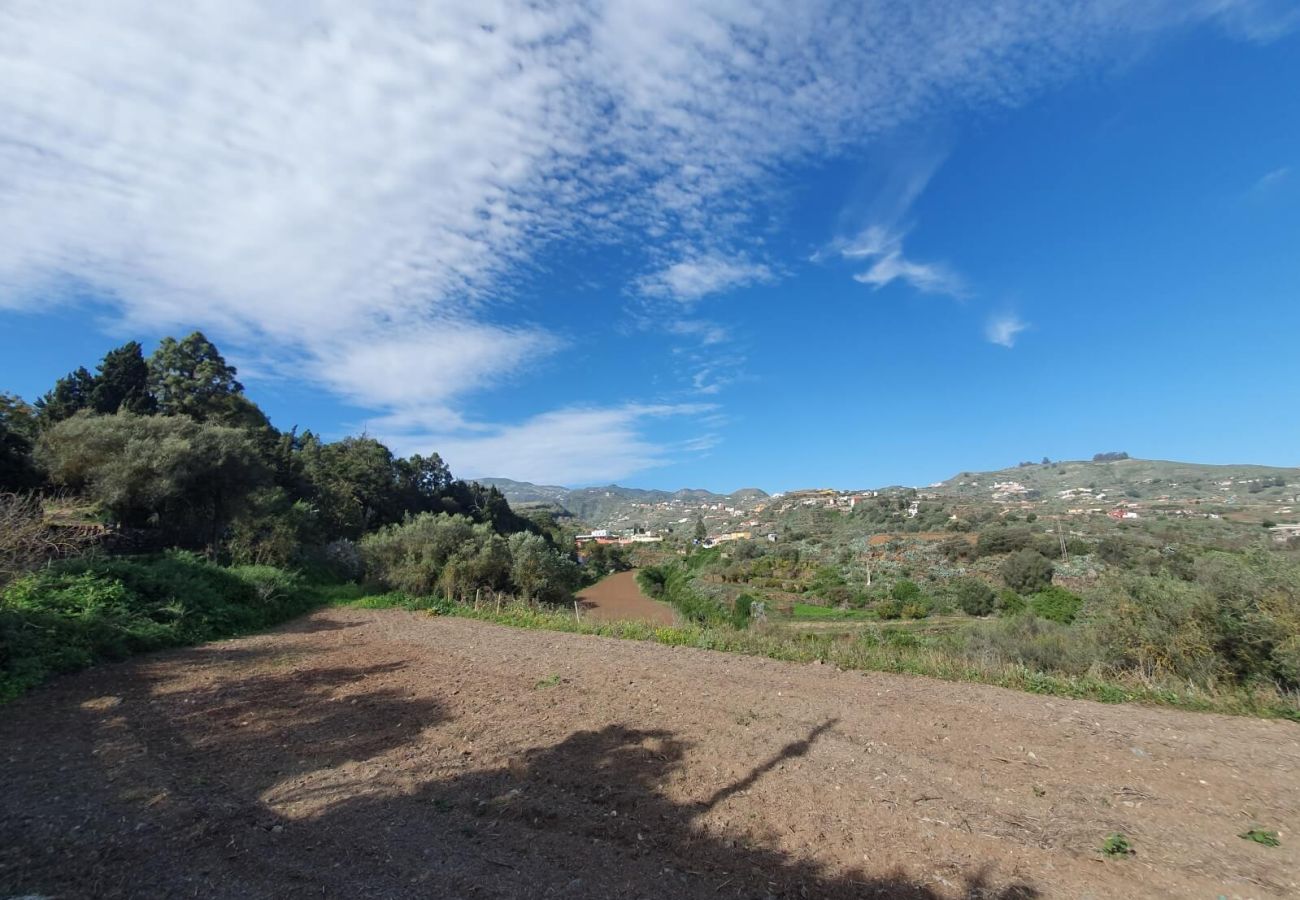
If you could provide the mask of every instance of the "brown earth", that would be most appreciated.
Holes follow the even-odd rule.
[[[644,621],[659,625],[673,625],[676,619],[675,612],[670,605],[651,599],[643,594],[636,582],[634,570],[610,575],[576,595],[584,616],[597,622],[624,621]]]
[[[1300,865],[1300,729],[1294,724],[1052,699],[991,688],[574,635],[527,631],[398,611],[325,610],[268,634],[155,655],[66,677],[0,710],[0,897],[32,892],[53,897],[379,898],[836,897],[1296,897]],[[1113,831],[1127,834],[1137,854],[1105,859],[1095,849]],[[1255,824],[1282,832],[1281,848],[1263,847],[1236,836]]]

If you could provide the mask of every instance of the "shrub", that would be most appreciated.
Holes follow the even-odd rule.
[[[895,583],[891,588],[890,595],[892,599],[901,603],[906,603],[917,600],[921,595],[921,588],[914,582],[906,578]]]
[[[964,578],[958,580],[955,586],[955,593],[958,606],[967,614],[973,616],[986,616],[993,612],[996,598],[994,591],[989,585],[979,579],[971,578]]]
[[[74,670],[102,660],[119,659],[134,653],[208,640],[270,625],[306,610],[316,599],[297,575],[264,565],[225,570],[190,553],[176,552],[157,557],[79,560],[61,563],[19,579],[0,592],[0,698],[11,697],[53,674]]]
[[[1035,544],[1036,536],[1030,529],[1021,527],[995,527],[979,533],[974,553],[979,557],[1013,552],[1028,548]]]
[[[737,598],[734,605],[732,619],[733,626],[739,629],[747,628],[750,624],[752,607],[756,599],[751,595],[745,592]]]
[[[1061,587],[1052,585],[1030,597],[1029,607],[1036,616],[1066,625],[1073,623],[1083,605],[1083,599]]]
[[[725,609],[720,603],[697,592],[693,587],[691,573],[679,564],[668,564],[661,566],[646,566],[638,572],[638,583],[647,595],[672,604],[687,621],[702,624],[719,624],[732,618],[733,611]]]
[[[1227,673],[1227,668],[1215,651],[1217,610],[1213,596],[1202,587],[1167,576],[1144,576],[1131,574],[1106,580],[1092,595],[1092,625],[1106,662],[1118,669],[1136,670],[1148,676],[1179,676],[1204,685]]]
[[[1050,560],[1034,550],[1023,549],[1009,555],[1003,563],[1000,571],[1004,581],[1008,587],[1020,593],[1033,593],[1044,589],[1051,583],[1053,575],[1053,566]]]
[[[1096,657],[1096,651],[1089,638],[1055,622],[1030,616],[1018,616],[979,623],[971,627],[961,651],[975,660],[1019,664],[1037,671],[1079,675],[1087,672]]]
[[[1009,589],[1004,589],[998,594],[996,603],[999,614],[1005,616],[1013,616],[1024,612],[1026,608],[1026,601],[1014,591]]]
[[[927,602],[913,601],[903,605],[901,609],[901,614],[904,618],[915,619],[923,619],[930,615],[931,607]]]
[[[903,604],[896,600],[890,599],[877,602],[875,609],[877,616],[881,619],[887,620],[899,618],[902,614]]]

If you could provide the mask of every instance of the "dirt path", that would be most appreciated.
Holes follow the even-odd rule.
[[[644,621],[659,625],[672,625],[676,619],[674,609],[669,605],[645,596],[636,582],[634,570],[610,575],[578,594],[577,598],[586,616],[596,621]]]
[[[1279,897],[1300,892],[1300,728],[1293,724],[1056,700],[985,687],[802,665],[602,638],[525,631],[395,611],[326,610],[272,633],[100,668],[61,680],[0,710],[0,897],[33,893],[54,897],[450,898],[1025,897]],[[1113,831],[1128,835],[1137,855],[1107,860],[1094,849]],[[1282,847],[1271,849],[1236,837],[1256,823],[1282,832]]]

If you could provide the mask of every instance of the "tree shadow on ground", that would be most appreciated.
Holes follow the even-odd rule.
[[[757,785],[785,762],[806,754],[836,722],[822,722],[741,777],[698,801],[679,801],[691,746],[671,731],[641,730],[618,724],[582,731],[477,768],[472,760],[449,760],[450,739],[425,730],[450,721],[438,701],[383,684],[402,662],[222,677],[197,690],[169,693],[138,688],[112,709],[77,708],[69,725],[96,736],[72,747],[58,770],[36,764],[41,742],[60,740],[57,728],[22,743],[0,737],[0,758],[19,759],[20,776],[1,805],[0,894],[33,892],[64,897],[122,897],[583,898],[740,897],[937,899],[946,896],[909,874],[838,870],[782,849],[778,833],[718,823],[707,815]],[[969,873],[960,897],[1007,900],[1039,896],[1029,884],[994,884],[986,871]]]

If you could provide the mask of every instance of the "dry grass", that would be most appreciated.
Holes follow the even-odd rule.
[[[44,498],[34,493],[0,493],[0,587],[26,572],[40,567],[50,560],[77,555],[95,541],[99,536],[94,528],[53,524],[47,516]]]

